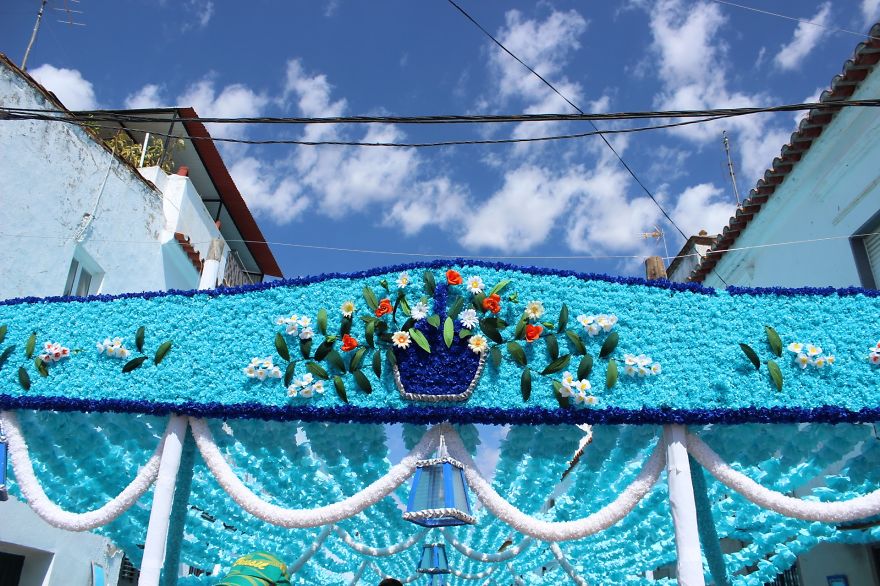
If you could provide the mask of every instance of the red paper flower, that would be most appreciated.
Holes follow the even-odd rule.
[[[393,309],[391,304],[390,299],[386,298],[381,300],[376,310],[375,309],[375,314],[377,317],[381,317],[387,314],[392,313]]]
[[[453,285],[458,285],[462,283],[462,279],[461,274],[454,270],[447,270],[446,277],[448,284]]]
[[[543,328],[541,325],[535,325],[527,324],[525,331],[525,338],[527,342],[531,343],[540,338]]]
[[[492,294],[485,298],[482,302],[482,306],[485,311],[490,311],[494,314],[499,313],[501,309],[500,302],[500,296],[497,294]]]
[[[347,352],[352,350],[358,346],[358,341],[353,337],[347,334],[346,333],[343,337],[342,351]]]

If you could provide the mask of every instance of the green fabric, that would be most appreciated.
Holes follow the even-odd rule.
[[[255,552],[244,556],[235,561],[232,568],[225,578],[220,581],[216,586],[290,586],[290,580],[286,565],[280,559],[273,555],[265,552]]]

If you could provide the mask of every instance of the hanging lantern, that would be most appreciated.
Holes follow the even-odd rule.
[[[453,526],[476,523],[472,515],[462,464],[448,455],[442,435],[437,458],[417,462],[416,469],[408,500],[407,509],[403,515],[404,519],[425,527],[438,527]]]
[[[429,586],[446,586],[446,578],[444,574],[434,574],[430,576]]]
[[[6,438],[0,429],[0,502],[8,500],[8,494],[6,486],[7,480],[7,454],[8,452]]]
[[[437,575],[446,574],[450,573],[444,544],[436,543],[434,544],[424,544],[423,551],[417,572]],[[437,584],[433,580],[430,584]]]

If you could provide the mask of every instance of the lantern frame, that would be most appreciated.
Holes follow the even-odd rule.
[[[423,546],[422,554],[417,571],[420,573],[433,575],[451,574],[445,549],[445,544],[441,543],[428,543]]]
[[[462,464],[446,454],[433,459],[418,461],[403,519],[425,527],[442,527],[475,524],[477,519],[473,516]],[[417,510],[417,497],[425,492],[418,490],[422,482],[428,482],[427,497],[429,504],[442,505]],[[462,488],[456,492],[456,482]],[[434,470],[440,466],[439,476]],[[437,483],[438,475],[442,482]],[[441,448],[441,454],[446,451]],[[430,473],[424,472],[431,469]]]
[[[8,499],[7,483],[8,453],[8,444],[4,435],[0,432],[0,502],[7,501]]]

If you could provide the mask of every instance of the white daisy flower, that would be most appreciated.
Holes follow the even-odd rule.
[[[576,320],[585,328],[586,328],[595,321],[595,317],[591,315],[589,316],[583,314],[576,316]]]
[[[309,386],[308,387],[302,388],[299,395],[305,398],[311,398],[313,395],[313,387]]]
[[[320,380],[314,382],[311,386],[312,389],[315,393],[322,394],[324,393],[324,381]]]
[[[297,397],[298,393],[298,388],[295,384],[291,384],[287,389],[287,393],[288,397],[293,397],[291,398]]]
[[[651,365],[650,369],[652,375],[657,375],[661,373],[662,372],[662,368],[660,364],[656,362]]]
[[[310,327],[304,327],[299,333],[299,339],[305,340],[312,339],[314,335],[314,330]]]
[[[566,387],[571,387],[575,384],[575,380],[570,372],[564,371],[562,377],[562,385]]]
[[[307,316],[303,316],[296,320],[297,325],[301,327],[306,328],[310,327],[311,323],[311,318]]]
[[[587,379],[583,379],[575,381],[574,386],[575,390],[579,392],[585,392],[591,390],[591,384]]]
[[[468,337],[468,345],[471,350],[475,353],[480,354],[484,353],[488,348],[487,339],[483,336],[478,334]]]
[[[274,378],[281,378],[282,374],[280,368],[277,366],[273,366],[268,372],[269,377]]]
[[[637,367],[633,364],[626,364],[624,368],[624,371],[626,375],[631,376],[635,376],[637,373]]]
[[[467,289],[473,294],[477,294],[482,293],[485,287],[485,286],[480,276],[475,276],[467,278]]]
[[[650,372],[650,371],[647,367],[643,365],[639,365],[637,368],[638,376],[643,377],[647,376]]]
[[[294,322],[288,322],[286,328],[286,334],[293,336],[297,334],[298,330],[298,325]]]
[[[600,326],[596,323],[592,323],[587,326],[587,333],[588,333],[590,337],[594,337],[598,335],[599,334],[601,330]]]
[[[825,367],[827,363],[827,359],[825,357],[819,356],[812,361],[812,365],[817,368],[823,368]]]
[[[532,301],[526,304],[525,314],[531,319],[536,320],[540,318],[545,312],[545,310],[542,301]]]
[[[343,316],[348,318],[352,317],[355,310],[355,306],[354,302],[349,300],[342,303],[340,309]]]
[[[618,320],[617,316],[603,314],[596,317],[596,321],[598,326],[606,332],[610,332]]]
[[[807,352],[806,352],[808,356],[813,357],[817,356],[822,353],[822,348],[809,343],[807,346]]]
[[[396,331],[392,336],[392,342],[395,347],[402,349],[406,349],[410,346],[411,342],[411,337],[409,333],[405,331]]]
[[[791,342],[787,347],[788,350],[796,354],[800,354],[803,350],[804,345],[802,343],[798,342]]]
[[[559,390],[560,396],[565,397],[572,397],[576,394],[573,388],[574,387],[563,384]]]
[[[310,385],[313,383],[314,379],[313,375],[310,373],[306,373],[297,381],[301,387],[305,387]]]
[[[647,366],[651,364],[653,360],[649,357],[643,354],[642,354],[636,357],[636,361],[639,366]]]
[[[631,354],[625,354],[624,356],[624,360],[626,365],[635,365],[638,363],[637,358],[635,355]]]
[[[476,311],[472,308],[468,308],[459,313],[458,319],[462,326],[468,329],[474,329],[478,324],[478,319]]]
[[[834,355],[829,355],[825,357],[826,362],[828,366],[832,366],[834,363],[836,359]]]
[[[407,287],[410,283],[410,278],[409,273],[405,271],[400,273],[396,281],[397,287],[401,289]]]
[[[584,403],[588,406],[596,406],[599,402],[598,398],[592,395],[587,395],[584,401]]]
[[[411,317],[415,320],[421,320],[426,318],[428,314],[428,307],[426,303],[420,301],[411,308]]]
[[[809,357],[803,353],[799,353],[796,359],[797,364],[799,365],[801,369],[805,369],[809,365],[810,361]]]

